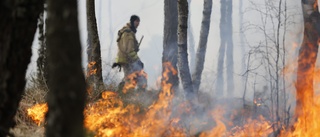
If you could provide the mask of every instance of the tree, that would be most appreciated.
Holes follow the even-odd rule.
[[[295,9],[289,7],[297,3],[287,4],[286,0],[270,1],[267,0],[263,1],[250,1],[254,11],[260,14],[260,23],[255,25],[250,25],[246,26],[249,28],[253,27],[254,35],[249,38],[255,39],[259,39],[259,33],[263,36],[257,45],[255,41],[253,45],[248,44],[249,49],[247,64],[247,70],[244,74],[246,78],[245,83],[244,98],[247,91],[251,89],[246,87],[251,84],[253,80],[250,80],[250,77],[254,77],[253,91],[255,95],[259,90],[259,86],[262,82],[266,88],[262,88],[262,92],[268,93],[266,98],[262,100],[264,105],[269,111],[270,120],[275,123],[272,128],[275,136],[280,133],[279,131],[285,126],[289,126],[290,117],[290,105],[288,101],[290,94],[286,91],[291,85],[287,83],[288,77],[287,75],[289,71],[283,71],[288,69],[287,59],[293,58],[289,56],[295,56],[297,55],[294,51],[292,55],[286,46],[292,47],[292,41],[288,41],[286,40],[292,36],[286,33],[294,30],[297,26],[290,26],[297,23],[293,16],[299,15]],[[299,37],[294,39],[299,40]],[[245,31],[250,31],[249,29]]]
[[[195,66],[196,55],[195,50],[195,42],[194,38],[192,25],[191,22],[191,17],[190,19],[191,13],[191,9],[189,5],[188,7],[189,11],[188,14],[189,12],[188,17],[189,15],[188,20],[188,31],[187,29],[188,33],[188,47],[190,58],[190,66]],[[190,72],[193,73],[194,71],[193,69],[195,68],[190,68]],[[191,1],[193,0],[188,0],[188,4],[191,5]]]
[[[246,62],[245,64],[246,60],[245,56],[247,49],[247,48],[245,44],[244,37],[244,26],[243,17],[244,13],[243,8],[243,0],[239,0],[239,13],[238,11],[239,17],[239,30],[240,34],[239,32],[240,43],[242,59],[243,64],[242,62],[241,65],[241,72],[242,72],[244,76],[242,78],[242,85],[245,85],[246,83],[246,78],[247,80],[246,76],[248,74],[244,71],[246,71]],[[247,86],[242,87],[245,89],[246,87]]]
[[[9,129],[14,127],[16,124],[14,118],[26,84],[25,78],[26,72],[32,53],[31,48],[35,32],[36,32],[38,18],[40,13],[43,9],[43,0],[35,0],[31,1],[27,0],[5,0],[0,2],[0,15],[1,19],[0,24],[0,136],[6,136],[10,135]]]
[[[46,118],[47,123],[46,126],[46,137],[59,137],[63,136],[74,137],[84,137],[84,129],[83,125],[84,117],[83,113],[84,109],[86,96],[85,81],[81,65],[81,49],[78,24],[77,0],[70,0],[66,2],[63,0],[47,0],[48,9],[47,28],[47,45],[49,70],[49,87],[50,91],[47,96],[48,110]]]
[[[188,1],[186,0],[178,0],[178,68],[181,79],[183,89],[186,94],[187,99],[191,99],[194,97],[194,93],[192,81],[190,73],[189,65],[188,60],[187,45],[187,41],[188,15]]]
[[[177,40],[178,16],[177,4],[177,0],[165,0],[164,3],[164,26],[163,45],[162,68],[163,73],[167,68],[168,66],[164,63],[169,62],[170,62],[172,66],[176,71],[177,69],[177,53],[178,51]],[[168,72],[168,78],[169,76],[167,83],[171,83],[173,89],[177,89],[179,84],[179,80],[178,75],[173,73],[174,72],[170,72],[169,74]]]
[[[204,5],[202,22],[201,26],[200,37],[199,43],[196,55],[196,61],[195,70],[192,76],[192,78],[194,90],[196,93],[199,89],[199,88],[201,81],[201,77],[204,66],[206,51],[208,38],[210,27],[210,22],[212,7],[212,0],[204,0]]]
[[[297,74],[296,91],[296,115],[298,116],[305,113],[304,110],[307,106],[312,104],[313,96],[314,92],[313,88],[314,74],[316,60],[317,58],[319,42],[320,26],[319,28],[320,21],[320,17],[318,9],[318,5],[316,0],[301,0],[303,14],[304,22],[304,32],[303,41],[299,51],[298,64]]]
[[[98,32],[97,27],[95,11],[95,0],[86,0],[87,20],[88,40],[88,46],[87,51],[88,57],[87,78],[87,82],[90,90],[92,90],[89,94],[89,96],[94,98],[98,96],[100,91],[104,89],[103,81],[102,77],[101,56],[100,44]]]
[[[221,96],[223,95],[224,87],[223,68],[224,70],[224,58],[226,53],[227,77],[227,86],[228,96],[233,95],[234,90],[233,69],[233,48],[232,27],[232,0],[222,0],[220,1],[221,5],[221,11],[220,28],[220,32],[221,44],[219,49],[219,53],[217,71],[217,80],[216,89],[217,95]]]
[[[226,40],[227,48],[226,52],[227,58],[226,56],[227,72],[227,82],[228,80],[227,87],[227,92],[229,96],[232,96],[234,92],[234,78],[233,72],[234,74],[234,69],[233,64],[234,66],[233,55],[233,35],[232,18],[232,14],[233,10],[232,9],[233,5],[232,0],[226,0],[226,8],[227,15],[226,13],[227,25]]]

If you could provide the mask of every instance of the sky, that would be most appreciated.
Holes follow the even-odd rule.
[[[148,73],[148,86],[155,88],[157,87],[157,80],[161,74],[162,43],[164,16],[164,2],[160,0],[96,0],[96,14],[100,41],[101,43],[101,51],[103,70],[103,76],[106,83],[113,81],[117,82],[124,76],[115,69],[112,71],[110,66],[115,60],[117,49],[117,45],[116,41],[117,31],[123,27],[128,22],[131,15],[135,14],[139,16],[141,21],[136,35],[138,40],[144,35],[144,38],[141,44],[139,53],[138,54],[140,58],[144,63],[146,73]],[[202,79],[203,84],[201,85],[202,89],[206,89],[210,90],[214,89],[214,85],[216,78],[216,69],[217,65],[218,51],[220,44],[219,26],[220,18],[220,1],[216,0],[213,0],[213,6],[211,18],[211,23],[208,41],[207,51],[205,64]],[[243,72],[240,67],[243,62],[242,58],[244,57],[239,41],[240,32],[239,21],[239,0],[233,2],[233,28],[234,50],[234,61],[235,65],[234,72],[236,87],[240,87],[243,88],[241,76]],[[193,31],[195,41],[195,45],[198,45],[202,16],[203,4],[203,0],[193,0],[190,4],[190,12],[191,24],[189,24]],[[85,0],[78,0],[80,40],[82,45],[83,67],[85,68],[87,59],[86,58],[87,34],[86,21]],[[291,1],[287,3],[291,6],[290,11],[296,15],[291,18],[298,23],[292,25],[292,28],[288,34],[288,39],[292,40],[287,44],[290,48],[295,43],[299,43],[299,38],[297,34],[301,33],[301,16],[299,16],[300,10],[300,1],[296,2]],[[253,0],[250,0],[258,4],[254,6],[248,0],[244,0],[244,24],[259,25],[261,22],[261,14],[257,12],[257,9],[264,4]],[[246,36],[247,45],[255,45],[264,40],[257,30],[252,30],[248,29]],[[36,65],[38,45],[38,35],[36,34],[32,49],[33,49],[33,55],[29,67],[27,76],[36,72]],[[257,86],[263,88],[263,83]],[[243,92],[238,92],[239,97]]]

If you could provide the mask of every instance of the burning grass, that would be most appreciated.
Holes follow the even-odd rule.
[[[40,84],[33,78],[30,85],[26,88],[25,92],[21,101],[20,102],[15,119],[17,124],[14,129],[10,131],[17,137],[44,137],[44,122],[43,117],[45,113],[41,113],[44,111],[32,111],[28,112],[27,110],[32,108],[35,107],[39,107],[35,104],[41,104],[45,102],[45,97],[48,91],[46,86],[42,84]],[[31,114],[42,115],[42,117],[38,117],[40,118],[34,120],[33,118],[28,115],[28,113]]]
[[[106,91],[101,94],[101,99],[87,104],[84,113],[85,116],[84,125],[88,132],[89,136],[106,137],[122,136],[127,137],[133,136],[178,137],[196,136],[203,137],[219,136],[228,137],[246,137],[251,136],[264,137],[272,135],[276,132],[274,128],[275,123],[268,112],[263,110],[263,105],[261,101],[255,100],[252,102],[244,102],[239,98],[229,98],[219,99],[211,98],[208,93],[200,93],[199,97],[199,101],[190,102],[185,100],[183,96],[179,96],[176,92],[172,90],[170,83],[166,83],[166,81],[162,81],[162,90],[149,91],[143,92],[137,90],[131,89],[125,93],[121,92]],[[16,135],[21,134],[25,136],[43,136],[44,128],[44,116],[47,110],[45,102],[38,101],[27,92],[24,98],[21,102],[17,117],[18,125],[13,131]],[[285,137],[298,136],[319,136],[320,126],[316,125],[320,122],[317,118],[320,108],[320,97],[316,97],[314,102],[306,109],[304,115],[301,115],[292,129],[285,127],[281,127],[281,130],[278,136]]]
[[[172,89],[171,84],[166,82],[166,76],[161,84],[162,86],[162,91],[149,91],[143,92],[132,89],[122,92],[106,91],[101,94],[102,98],[97,101],[88,103],[84,111],[85,118],[84,125],[87,130],[95,136],[100,137],[127,136],[125,137],[136,136],[164,136],[171,137],[198,136],[204,137],[209,136],[245,136],[249,135],[256,136],[267,136],[270,132],[271,124],[264,118],[260,116],[258,120],[250,119],[253,113],[245,113],[252,111],[253,107],[242,108],[242,104],[240,99],[225,99],[219,100],[211,98],[208,94],[204,93],[200,98],[200,102],[196,101],[190,102],[185,100],[183,96],[179,96]],[[38,125],[42,125],[43,117],[47,110],[45,103],[32,106],[28,109],[29,114]],[[165,73],[169,73],[172,69],[169,64]]]

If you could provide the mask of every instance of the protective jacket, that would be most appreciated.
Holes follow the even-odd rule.
[[[130,28],[130,23],[127,23],[123,28],[118,31],[118,36],[117,40],[118,46],[118,52],[116,60],[116,62],[120,64],[124,64],[131,63],[138,60],[139,58],[137,54],[138,50],[139,52],[139,47],[138,42],[135,36],[135,34]]]

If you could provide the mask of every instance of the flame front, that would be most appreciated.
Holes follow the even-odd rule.
[[[305,104],[303,104],[303,109],[296,110],[296,114],[299,114],[293,127],[292,130],[284,131],[283,132],[281,136],[292,137],[292,136],[297,137],[312,137],[310,136],[316,137],[320,136],[320,118],[319,120],[320,112],[320,95],[318,94],[314,95],[314,97],[310,97],[309,95],[298,94],[299,96],[304,95],[300,98],[305,100],[301,101]],[[318,70],[314,72],[316,73],[312,73],[312,75],[317,83],[319,83],[320,75],[320,71]],[[319,91],[319,87],[315,87],[314,90]],[[313,93],[313,89],[312,91],[306,91],[306,93]],[[304,85],[307,86],[309,85]]]
[[[150,106],[145,112],[141,113],[141,110],[136,106],[132,104],[125,106],[123,102],[116,96],[110,96],[116,93],[109,91],[103,93],[103,99],[93,104],[87,106],[85,113],[85,127],[91,131],[95,132],[96,136],[102,137],[115,136],[160,136],[165,134],[172,135],[182,135],[182,133],[174,127],[169,125],[175,125],[179,120],[178,118],[170,119],[171,111],[171,103],[174,95],[171,89],[171,85],[163,81],[162,84],[163,89],[159,95],[159,99]],[[129,78],[133,78],[137,75],[136,73],[129,76]],[[169,66],[165,71],[165,73],[170,73]]]
[[[206,117],[204,121],[199,120],[200,117],[194,116],[195,112],[191,108],[188,102],[181,101],[178,105],[174,105],[175,99],[174,92],[170,83],[167,83],[168,77],[168,73],[176,74],[176,72],[171,65],[167,62],[164,72],[162,82],[161,80],[162,89],[158,96],[158,99],[151,105],[147,108],[142,108],[137,104],[127,104],[122,101],[117,93],[112,91],[106,91],[102,93],[102,98],[96,102],[87,105],[84,111],[85,118],[84,123],[85,127],[97,137],[105,137],[122,136],[129,137],[152,136],[180,137],[191,136],[210,137],[214,136],[237,137],[246,137],[250,136],[261,137],[265,137],[271,135],[274,131],[272,127],[275,123],[273,123],[261,116],[256,119],[247,118],[242,125],[233,125],[232,120],[225,117],[225,107],[216,107],[203,112],[203,116]],[[298,117],[293,130],[281,129],[279,136],[282,137],[289,137],[320,136],[320,127],[318,124],[320,120],[318,117],[320,112],[320,96],[316,96],[314,102],[307,101],[311,103],[304,105],[303,113]],[[44,120],[44,116],[48,109],[46,104],[38,104],[29,109],[28,110],[28,114],[39,126]],[[320,71],[316,71],[315,76],[320,76]],[[320,77],[314,78],[319,82]],[[203,126],[208,128],[199,129]],[[256,99],[256,105],[259,103]]]

